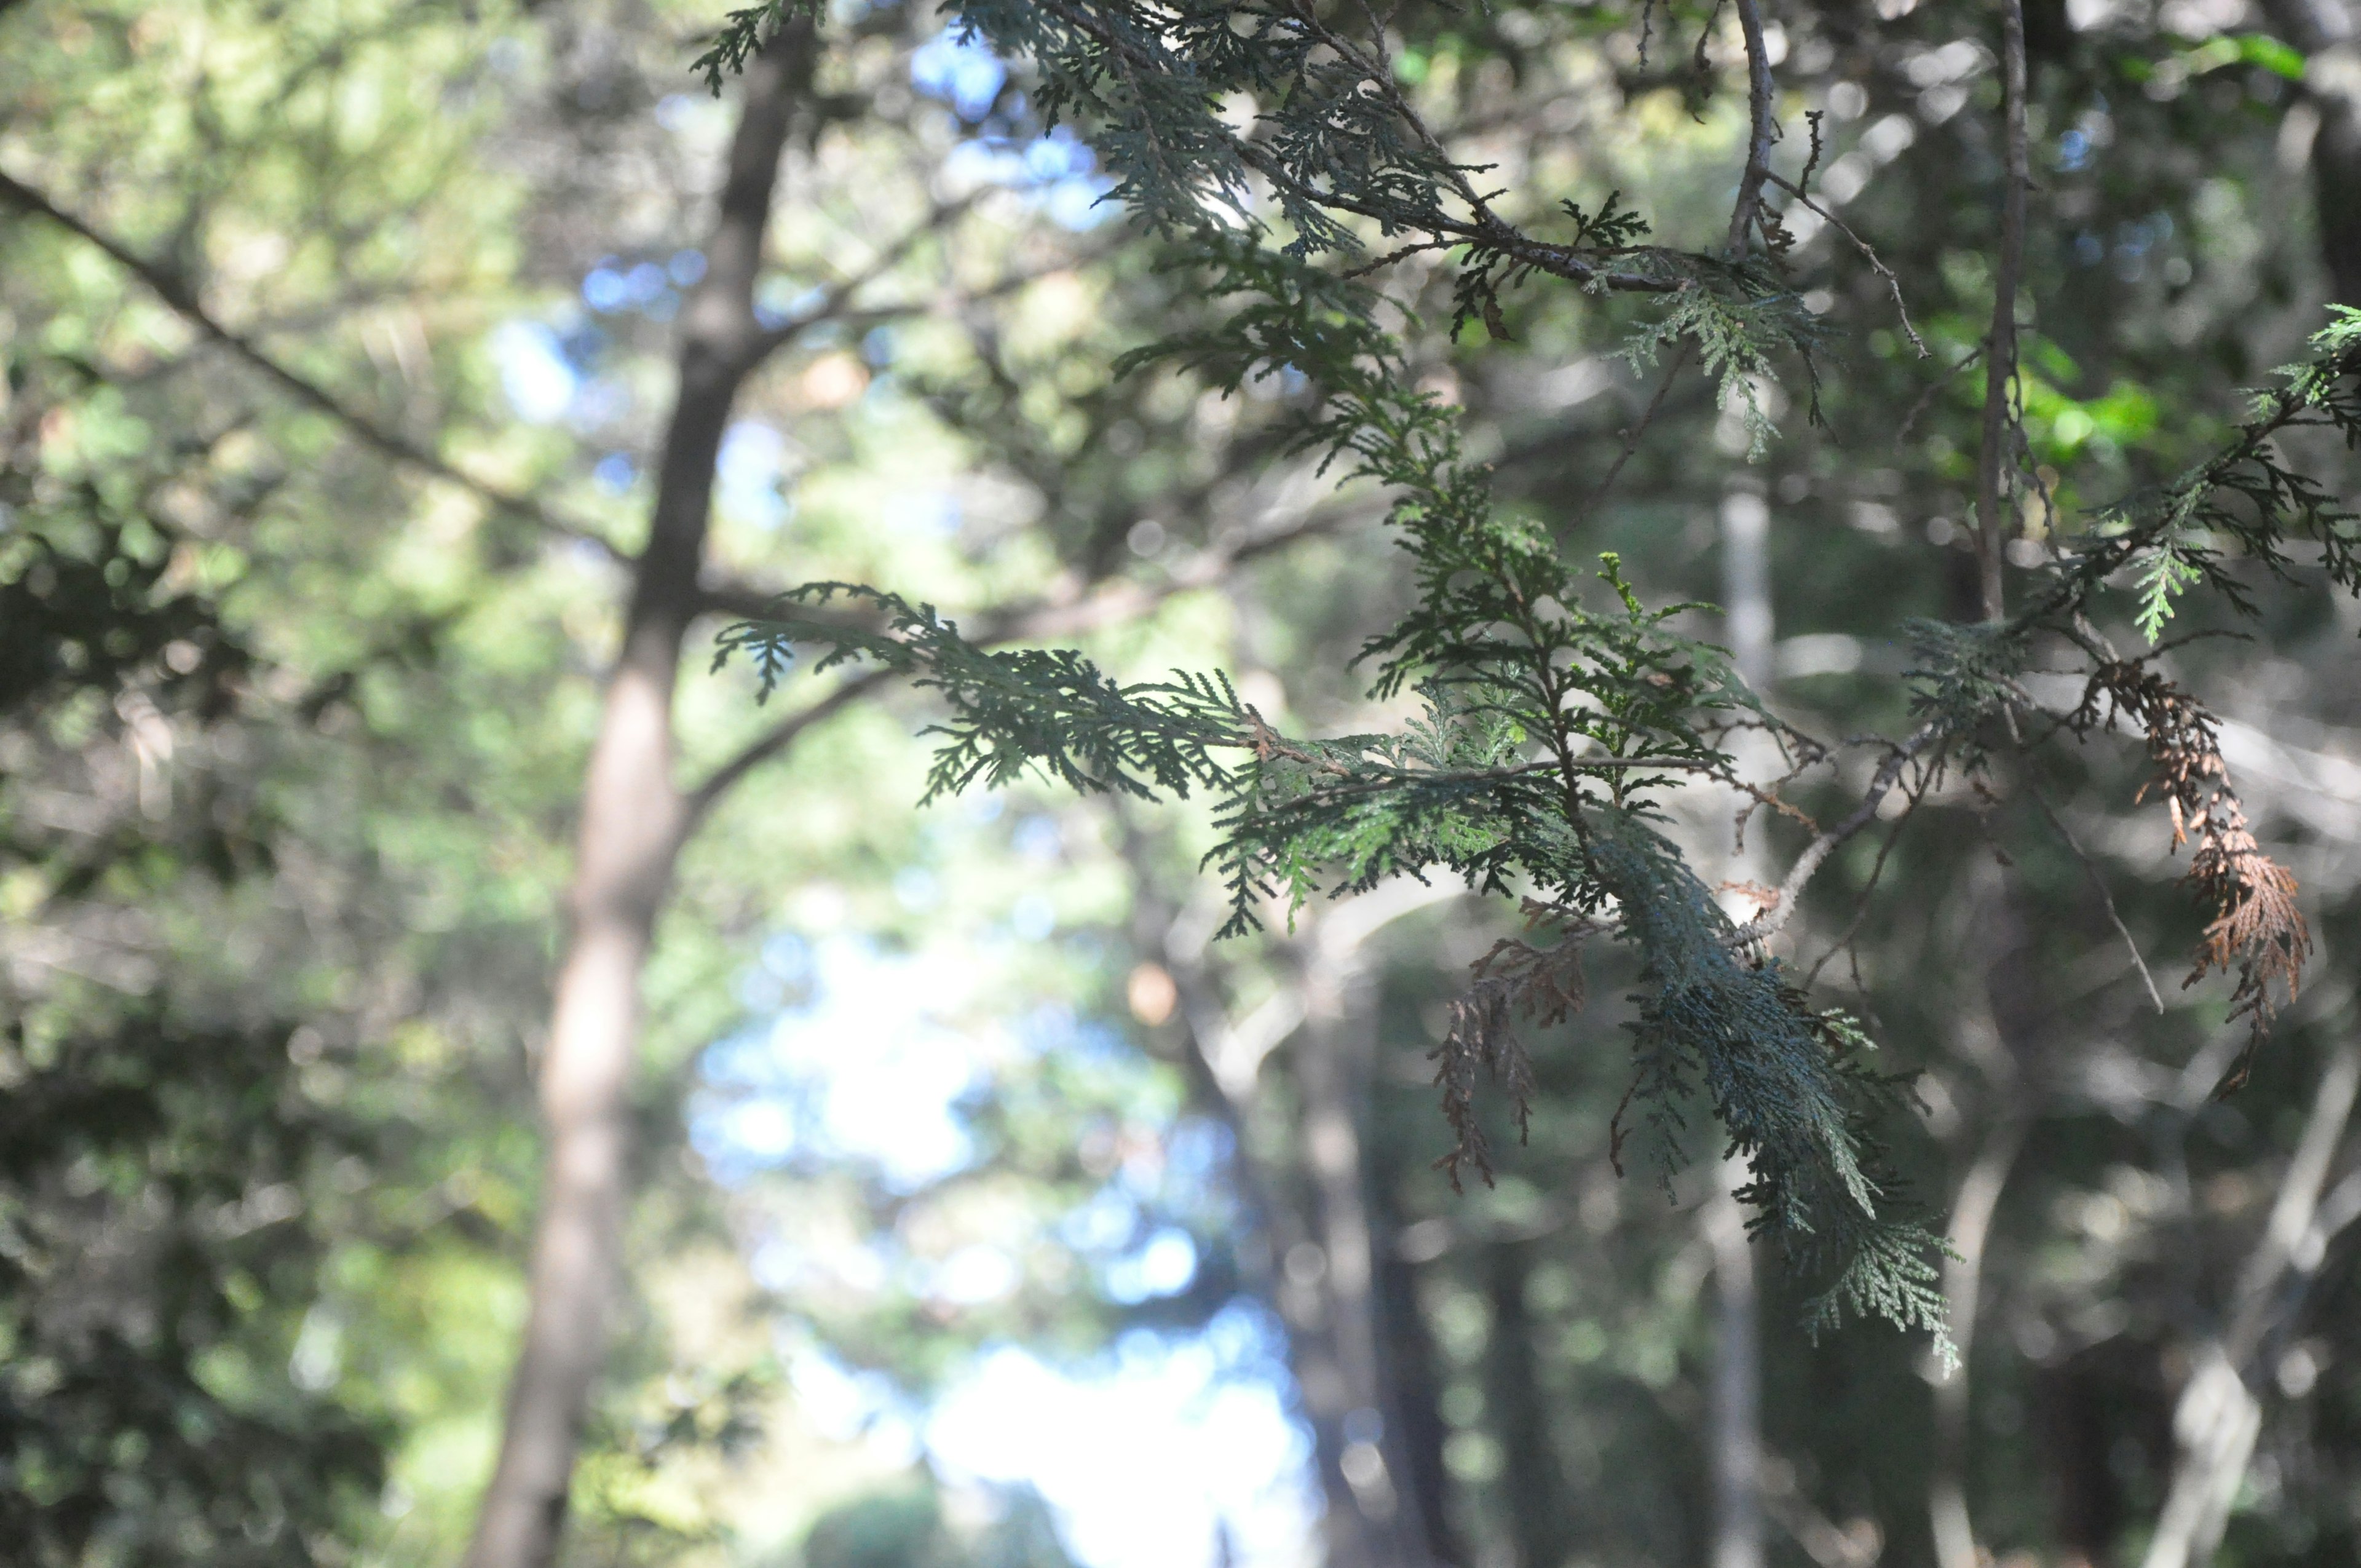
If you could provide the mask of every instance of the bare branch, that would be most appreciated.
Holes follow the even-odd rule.
[[[1663,406],[1671,389],[1694,350],[1695,340],[1684,335],[1668,363],[1655,393],[1638,421],[1624,432],[1620,450],[1587,501],[1585,516],[1594,514],[1620,477]]]
[[[1742,944],[1761,943],[1778,932],[1793,916],[1802,893],[1829,855],[1866,827],[1912,760],[1940,738],[1943,730],[1931,722],[1893,747],[1886,760],[1878,769],[1860,805],[1849,816],[1817,837],[1801,854],[1778,889],[1778,901],[1754,921],[1738,930],[1734,941]]]
[[[1747,158],[1729,227],[1725,247],[1733,260],[1742,258],[1749,247],[1751,234],[1761,225],[1763,185],[1772,176],[1769,165],[1771,150],[1780,137],[1774,115],[1775,84],[1772,74],[1759,0],[1737,0],[1748,65],[1749,96],[1749,134]]]
[[[2159,1016],[2168,1010],[2136,943],[2122,919],[2104,877],[2044,794],[2037,787],[2027,785],[2030,794],[2079,862],[2101,900],[2108,918],[2123,942]]]
[[[1897,429],[1894,440],[1896,450],[1901,449],[1916,425],[1940,389],[1981,357],[1985,350],[1980,344],[1938,375],[1919,396]]]
[[[389,458],[467,491],[496,509],[520,517],[550,532],[588,542],[626,565],[630,556],[593,529],[558,518],[533,498],[511,492],[461,469],[398,432],[388,429],[315,382],[291,368],[247,335],[225,325],[203,304],[190,280],[168,266],[147,258],[59,205],[36,189],[0,171],[0,198],[67,229],[112,258],[206,337],[228,349],[302,403],[335,420],[361,441]]]
[[[1885,280],[1905,334],[1922,359],[1932,353],[1915,327],[1908,313],[1898,278],[1883,262],[1875,250],[1829,209],[1809,196],[1801,184],[1790,181],[1772,171],[1766,176],[1770,182],[1789,192],[1795,200],[1828,222],[1847,238],[1878,275]]]
[[[865,323],[851,320],[851,303],[862,290],[893,271],[922,240],[943,231],[972,209],[983,192],[980,190],[957,199],[934,204],[926,216],[878,251],[867,267],[829,287],[812,308],[757,334],[746,348],[750,367],[760,364],[806,333],[824,323],[855,325]],[[991,292],[1003,292],[1031,280],[1031,273],[1002,280]],[[862,313],[885,319],[913,313],[913,306]]]
[[[1986,620],[1999,620],[2004,614],[2003,545],[2008,530],[2002,511],[2004,471],[2007,465],[2008,389],[2017,371],[2017,331],[2015,305],[2022,270],[2029,167],[2023,0],[2004,0],[2003,55],[2004,59],[2004,181],[1992,321],[1985,343],[1986,383],[1979,466],[1979,528],[1976,535],[1982,615]]]

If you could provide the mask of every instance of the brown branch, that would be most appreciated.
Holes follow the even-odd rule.
[[[1772,177],[1769,166],[1770,151],[1780,137],[1773,113],[1775,106],[1775,84],[1772,74],[1759,0],[1737,0],[1748,65],[1749,94],[1749,134],[1747,159],[1727,234],[1726,247],[1732,260],[1742,258],[1749,246],[1751,233],[1761,224],[1763,185]]]
[[[1828,208],[1808,195],[1801,184],[1790,181],[1772,171],[1765,175],[1770,182],[1789,192],[1795,200],[1833,226],[1847,238],[1878,275],[1885,280],[1905,334],[1922,359],[1932,353],[1911,321],[1897,276],[1883,262],[1875,250]]]
[[[1753,922],[1737,930],[1734,945],[1758,944],[1776,934],[1793,916],[1801,894],[1829,856],[1866,827],[1912,760],[1945,733],[1937,724],[1929,723],[1898,744],[1894,744],[1885,762],[1878,769],[1860,805],[1850,815],[1817,837],[1801,854],[1778,889],[1778,901]]]
[[[384,455],[469,492],[493,508],[520,517],[552,533],[588,541],[626,565],[630,556],[596,531],[561,520],[533,499],[502,488],[468,473],[395,431],[385,428],[325,389],[287,366],[248,336],[227,326],[203,305],[191,281],[175,269],[144,256],[57,204],[40,192],[0,171],[0,198],[67,229],[109,257],[206,337],[222,345],[305,405],[330,417]]]
[[[2004,104],[2005,156],[2001,232],[1995,270],[1992,323],[1985,341],[1986,384],[1979,465],[1979,528],[1975,538],[1983,619],[1996,622],[2005,614],[2002,554],[2007,524],[2002,513],[2004,468],[2007,464],[2008,387],[2018,370],[2015,297],[2022,273],[2029,164],[2023,0],[2003,0]]]

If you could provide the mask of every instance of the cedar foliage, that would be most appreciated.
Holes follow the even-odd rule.
[[[2189,881],[2210,919],[2191,975],[2235,970],[2234,1008],[2255,1035],[2221,1091],[2235,1088],[2312,948],[2290,873],[2264,855],[2246,828],[2202,705],[2156,670],[2161,650],[2121,656],[2093,625],[2102,594],[2129,578],[2140,632],[2153,643],[2181,595],[2202,588],[2251,614],[2247,560],[2285,576],[2302,540],[2339,587],[2361,591],[2361,536],[2321,486],[2288,463],[2284,436],[2310,425],[2361,439],[2361,314],[2341,313],[2218,454],[2154,494],[2125,499],[2047,568],[2017,614],[1984,625],[1918,624],[1909,737],[1838,744],[1806,736],[1763,707],[1717,649],[1670,629],[1688,605],[1648,609],[1609,554],[1586,574],[1540,528],[1495,509],[1487,470],[1462,451],[1455,409],[1412,384],[1397,306],[1371,279],[1415,253],[1448,252],[1458,269],[1452,323],[1507,336],[1500,291],[1539,278],[1660,302],[1627,343],[1633,363],[1695,355],[1761,449],[1776,436],[1758,391],[1785,363],[1816,386],[1814,320],[1784,271],[1787,236],[1768,193],[1809,196],[1769,170],[1776,97],[1753,0],[1740,0],[1749,55],[1751,137],[1725,244],[1713,251],[1656,247],[1619,195],[1551,236],[1518,227],[1426,126],[1397,81],[1383,18],[1301,0],[954,0],[952,27],[1033,66],[1035,103],[1089,138],[1145,236],[1229,307],[1221,322],[1127,356],[1117,373],[1169,366],[1226,392],[1290,371],[1314,389],[1294,437],[1341,474],[1382,487],[1418,592],[1410,612],[1363,649],[1378,697],[1413,693],[1421,710],[1399,735],[1282,737],[1217,674],[1125,685],[1071,651],[983,651],[932,608],[854,584],[811,584],[723,634],[715,664],[751,655],[767,697],[801,644],[826,649],[814,669],[866,658],[935,690],[947,710],[928,797],[1040,771],[1073,788],[1150,798],[1201,790],[1216,800],[1231,935],[1256,927],[1263,908],[1442,871],[1519,905],[1551,943],[1503,942],[1480,960],[1433,1059],[1455,1146],[1443,1168],[1490,1175],[1475,1084],[1488,1075],[1507,1085],[1521,1128],[1532,1072],[1517,1024],[1558,1024],[1584,1003],[1579,950],[1599,935],[1631,945],[1640,959],[1631,1095],[1668,1178],[1683,1157],[1684,1113],[1701,1095],[1751,1175],[1739,1195],[1812,1283],[1805,1326],[1815,1334],[1861,1314],[1929,1332],[1948,1357],[1936,1239],[1885,1160],[1875,1125],[1911,1099],[1906,1079],[1868,1066],[1872,1043],[1853,1018],[1819,1006],[1765,946],[1823,861],[1868,823],[1897,784],[1913,803],[1949,768],[1981,782],[1995,751],[2132,724],[2145,732],[2179,843],[2195,838]],[[1798,818],[1778,788],[1863,747],[1882,758],[1858,810],[1817,835],[1760,919],[1737,923],[1660,829],[1668,791],[1713,779]],[[778,0],[737,13],[698,66],[717,86],[797,5]],[[2079,659],[2089,686],[2078,708],[2047,712],[2023,679],[2037,657]],[[1741,729],[1770,736],[1785,765],[1769,783],[1741,779],[1729,742]],[[878,612],[863,630],[812,612],[840,597]],[[2012,473],[2012,500],[2033,497],[2038,478]],[[1245,126],[1224,115],[1243,96],[1257,111]]]

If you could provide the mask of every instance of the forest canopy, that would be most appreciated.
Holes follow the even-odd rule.
[[[2361,754],[2348,707],[2361,582],[2361,108],[2345,0],[1822,5],[891,4],[270,5],[0,2],[0,1524],[38,1563],[1298,1565],[2344,1562],[2356,1539],[2351,1224],[2361,1213],[2348,978]]]

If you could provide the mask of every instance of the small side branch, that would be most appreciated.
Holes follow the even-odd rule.
[[[1875,250],[1829,209],[1807,194],[1804,186],[1772,172],[1767,175],[1769,182],[1782,189],[1843,235],[1887,285],[1904,331],[1922,359],[1932,353],[1912,323],[1897,276],[1885,265]]]
[[[1237,565],[1331,531],[1352,514],[1341,509],[1323,509],[1292,524],[1204,550],[1156,584],[1116,582],[1030,606],[1012,607],[989,618],[972,641],[980,648],[1046,637],[1070,636],[1134,620],[1178,594],[1219,585]],[[784,718],[724,762],[684,796],[682,835],[691,834],[728,793],[752,773],[786,751],[807,730],[873,692],[894,673],[879,668],[848,679],[814,705]],[[774,596],[744,605],[709,596],[707,606],[757,619],[775,609]]]
[[[1733,941],[1739,944],[1759,944],[1779,932],[1792,916],[1803,892],[1828,857],[1873,820],[1882,803],[1900,781],[1908,765],[1944,733],[1937,725],[1929,723],[1895,746],[1878,769],[1860,805],[1846,817],[1817,837],[1804,850],[1778,889],[1778,900],[1754,921],[1739,929]]]
[[[2120,915],[2103,872],[2084,850],[2046,795],[2036,787],[2028,790],[2045,816],[2080,863],[2091,885],[2099,895],[2108,919],[2124,944],[2158,1015],[2168,1012],[2155,981],[2136,941]]]
[[[1670,358],[1656,390],[1639,420],[1624,432],[1620,450],[1591,496],[1585,515],[1595,514],[1620,477],[1659,413],[1673,385],[1687,363],[1694,349],[1694,340],[1684,335]]]

